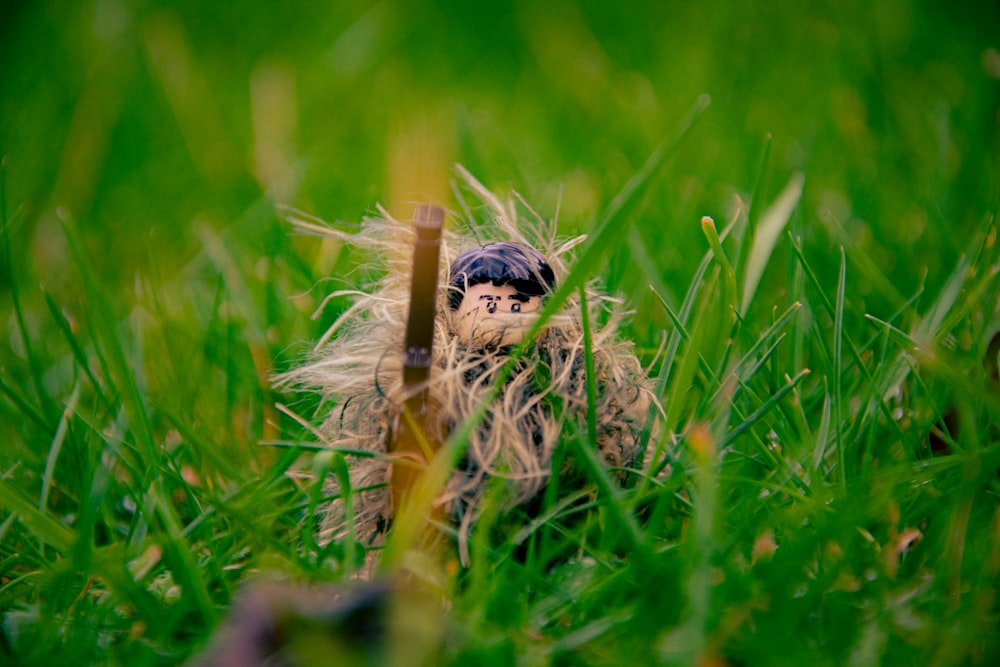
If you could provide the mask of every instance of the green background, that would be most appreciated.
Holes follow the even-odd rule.
[[[247,213],[263,197],[291,204],[327,219],[357,220],[379,201],[394,207],[435,194],[434,188],[414,188],[401,173],[461,162],[489,186],[514,188],[551,216],[562,188],[562,225],[581,232],[700,94],[708,93],[713,106],[654,189],[638,226],[667,282],[684,284],[703,242],[696,222],[703,214],[727,220],[735,193],[746,193],[755,183],[766,136],[773,137],[763,190],[769,199],[797,169],[808,176],[801,214],[807,242],[839,244],[825,220],[833,217],[865,249],[900,294],[911,294],[928,271],[933,282],[945,273],[997,198],[997,6],[989,2],[703,3],[440,2],[374,3],[136,3],[132,2],[15,3],[4,10],[1,134],[10,206],[28,206],[22,243],[40,280],[59,282],[60,248],[51,212],[62,205],[76,216],[103,274],[126,285],[152,254],[171,275],[199,251],[193,224],[228,230],[263,257],[273,256],[274,221]]]

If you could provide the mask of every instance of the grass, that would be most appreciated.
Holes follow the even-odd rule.
[[[0,652],[4,664],[179,664],[201,650],[247,583],[264,578],[312,584],[345,582],[360,563],[357,544],[317,545],[312,533],[325,475],[342,475],[347,455],[316,455],[308,429],[274,406],[296,400],[296,412],[310,415],[314,399],[276,395],[268,377],[294,363],[351,302],[337,296],[315,321],[309,318],[330,291],[364,284],[355,250],[294,235],[275,206],[288,203],[326,218],[357,221],[380,200],[401,216],[420,193],[457,205],[446,188],[448,164],[459,160],[490,187],[515,189],[566,233],[591,233],[554,301],[571,297],[594,275],[637,310],[628,328],[665,404],[658,435],[647,440],[655,464],[621,488],[590,458],[593,423],[569,434],[556,456],[577,460],[589,480],[582,488],[550,488],[534,515],[487,510],[474,529],[469,567],[449,570],[447,610],[428,636],[438,664],[990,665],[1000,657],[1000,531],[997,356],[997,243],[996,7],[986,4],[949,10],[905,2],[763,9],[639,4],[627,12],[580,4],[491,3],[480,8],[441,0],[410,9],[391,3],[241,14],[196,3],[83,2],[70,9],[43,2],[2,9],[0,120],[2,242],[0,368]],[[318,479],[290,478],[304,463]]]

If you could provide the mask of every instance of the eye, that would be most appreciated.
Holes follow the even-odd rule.
[[[520,313],[522,308],[522,304],[518,302],[516,302],[511,304],[511,312],[514,313]]]

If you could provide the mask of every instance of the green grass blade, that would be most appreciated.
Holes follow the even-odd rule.
[[[189,599],[194,607],[200,614],[204,622],[209,626],[213,625],[216,615],[216,610],[199,565],[188,541],[184,536],[180,521],[173,506],[159,487],[159,483],[155,483],[147,495],[146,505],[154,511],[162,526],[164,532],[161,536],[165,553],[171,562],[173,575],[181,586],[185,597]]]
[[[591,330],[590,315],[587,300],[585,287],[581,286],[579,292],[584,348],[586,396],[587,400],[587,431],[589,444],[596,449],[598,445],[597,430],[597,392]]]
[[[914,332],[915,339],[928,342],[942,337],[951,328],[943,328],[942,325],[955,305],[968,277],[969,269],[969,262],[964,256],[949,277],[944,287],[928,313],[921,320]],[[996,272],[990,272],[989,281],[996,277]],[[970,301],[977,304],[976,300]]]
[[[832,409],[833,401],[829,391],[827,391],[827,380],[825,377],[823,384],[824,388],[822,410],[820,421],[814,440],[813,456],[811,461],[814,478],[818,479],[822,479],[823,475],[822,467],[826,457],[826,453],[830,440],[830,427],[832,416]]]
[[[724,251],[713,220],[706,216],[701,219],[702,230],[708,241],[712,252],[721,269],[723,280],[723,289],[722,302],[724,306],[732,310],[735,316],[736,312],[737,290],[734,270]]]
[[[86,353],[72,329],[71,325],[59,308],[55,301],[49,293],[43,290],[44,298],[54,321],[69,345],[77,364],[83,371],[89,380],[100,402],[109,408],[113,407],[111,402],[105,395],[101,384],[92,372]]]
[[[757,162],[757,166],[747,205],[746,218],[746,226],[740,238],[736,267],[737,271],[743,270],[744,276],[750,254],[751,245],[749,241],[755,237],[758,224],[761,217],[761,193],[766,191],[768,166],[773,140],[771,133],[766,133]]]
[[[792,248],[800,266],[808,279],[813,285],[819,298],[819,302],[834,321],[838,321],[838,311],[836,305],[831,302],[824,286],[807,260],[799,243],[793,239]],[[841,338],[841,353],[845,348],[850,354],[851,361],[861,374],[861,379],[869,385],[875,380],[862,358],[859,349],[848,334],[840,327],[837,331]],[[892,412],[886,404],[881,394],[873,393],[871,396],[873,400],[869,402],[866,408],[866,417],[869,409],[881,411],[892,428],[899,429],[898,425],[892,416]],[[848,368],[842,366],[843,357],[836,363],[839,373],[847,372]],[[830,358],[830,364],[834,364],[832,352]],[[824,341],[820,339],[818,344],[825,345]],[[842,260],[845,254],[841,252]]]
[[[354,513],[353,490],[346,461],[343,455],[335,452],[332,456],[332,468],[340,489],[347,531],[344,541],[345,550],[344,555],[344,567],[347,572],[353,572],[359,565],[354,527]]]
[[[843,369],[841,363],[842,358],[845,296],[846,282],[846,256],[843,248],[841,248],[841,258],[836,297],[836,305],[834,321],[833,363],[831,371],[833,382],[833,396],[834,434],[836,446],[838,453],[838,477],[840,481],[841,492],[846,495],[847,490],[846,447],[842,433],[844,429],[843,416],[843,408],[844,398],[842,388]]]
[[[606,500],[605,505],[610,514],[614,516],[617,525],[625,529],[624,533],[629,543],[630,553],[640,561],[651,555],[644,540],[642,531],[634,515],[623,500],[621,490],[611,477],[605,464],[596,448],[591,446],[582,437],[569,437],[570,448],[593,483],[594,482]]]
[[[745,269],[742,286],[743,292],[739,310],[740,315],[746,315],[758,287],[765,268],[769,262],[772,252],[798,203],[802,193],[804,182],[804,175],[800,172],[796,172],[777,199],[762,215],[759,224],[756,228],[750,252]]]
[[[723,449],[729,446],[739,438],[765,415],[789,393],[794,390],[796,386],[802,379],[810,374],[809,369],[803,369],[776,392],[771,396],[750,415],[725,435],[721,443]],[[772,464],[777,464],[777,458],[772,458]],[[769,453],[769,458],[774,456]]]
[[[70,421],[76,412],[80,391],[79,384],[74,389],[60,420],[52,443],[50,447],[43,476],[39,504],[40,511],[45,512],[47,508],[48,498],[52,483],[56,463],[60,454]]]
[[[655,295],[674,326],[674,331],[678,336],[678,343],[682,342],[687,343],[691,341],[692,335],[687,329],[680,313],[675,313],[674,310],[659,293],[654,291]],[[698,363],[700,370],[708,376],[712,375],[712,369],[707,360],[699,353],[698,358]],[[676,355],[676,348],[668,361],[672,364]],[[665,377],[669,377],[669,373],[665,373]],[[662,391],[657,394],[662,396]]]
[[[70,550],[77,539],[77,535],[73,530],[54,518],[47,512],[41,510],[21,492],[6,480],[0,478],[0,508],[10,512],[18,516],[23,524],[42,542],[53,547],[61,553],[66,553]]]
[[[867,253],[858,244],[854,237],[846,230],[841,222],[827,210],[821,213],[820,220],[825,223],[830,230],[833,242],[841,244],[849,255],[853,265],[857,267],[864,279],[874,288],[876,292],[882,295],[895,307],[905,300],[893,284],[885,275]]]
[[[63,229],[82,277],[82,284],[93,320],[95,338],[107,356],[110,371],[123,388],[122,401],[129,420],[129,426],[145,456],[150,476],[155,475],[160,458],[146,404],[135,373],[133,365],[125,351],[124,344],[118,332],[118,325],[106,296],[98,281],[93,265],[72,218],[67,212],[62,211]]]

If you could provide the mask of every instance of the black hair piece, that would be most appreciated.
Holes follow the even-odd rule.
[[[542,254],[533,248],[510,242],[498,242],[470,249],[460,254],[452,265],[449,283],[449,306],[451,310],[457,310],[468,287],[487,282],[497,285],[511,285],[521,294],[528,296],[542,296],[552,291],[556,285],[554,273]]]

